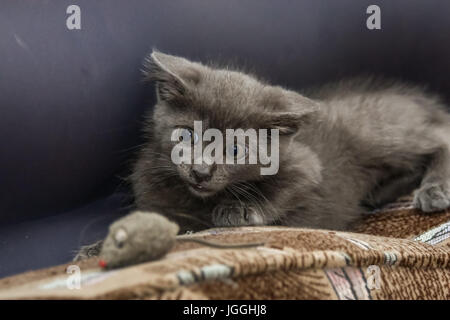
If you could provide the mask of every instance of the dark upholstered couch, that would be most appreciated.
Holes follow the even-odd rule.
[[[215,1],[193,0],[153,1],[131,0],[70,0],[0,1],[0,277],[68,261],[77,247],[101,238],[110,222],[127,211],[131,201],[129,189],[119,178],[126,175],[136,147],[141,143],[139,129],[145,110],[150,107],[154,98],[152,87],[142,85],[140,67],[144,57],[152,48],[202,61],[231,62],[256,72],[271,82],[296,89],[362,73],[375,73],[426,84],[450,102],[450,2],[446,0],[277,0],[229,0]],[[367,7],[376,3],[381,9],[381,30],[366,29]],[[75,4],[81,8],[81,30],[67,30],[67,6]]]

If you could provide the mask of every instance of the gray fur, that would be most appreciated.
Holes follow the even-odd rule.
[[[145,128],[147,141],[138,158],[131,177],[137,206],[141,210],[159,212],[177,221],[186,229],[200,229],[209,226],[227,226],[280,224],[291,226],[347,230],[369,207],[377,207],[419,187],[415,194],[415,205],[427,213],[450,207],[450,116],[436,97],[428,94],[419,88],[399,83],[370,78],[339,82],[309,93],[305,96],[278,86],[272,86],[244,73],[211,67],[154,51],[146,62],[146,76],[156,82],[158,100]],[[282,134],[280,140],[280,171],[274,176],[260,176],[259,165],[215,165],[210,168],[212,175],[209,181],[202,182],[208,192],[198,192],[188,186],[192,179],[192,165],[174,165],[169,158],[173,144],[170,140],[170,132],[177,126],[193,127],[193,120],[202,120],[206,126],[224,130],[228,128],[279,128]]]
[[[179,228],[177,225],[161,215],[147,212],[136,211],[114,222],[109,228],[109,232],[106,238],[101,245],[100,257],[105,263],[105,268],[115,268],[158,259],[165,255],[174,246]],[[121,239],[117,237],[120,232],[124,235]]]

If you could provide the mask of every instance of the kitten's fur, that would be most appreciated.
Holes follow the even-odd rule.
[[[369,207],[377,207],[417,188],[414,204],[427,213],[450,207],[450,116],[434,96],[427,95],[419,88],[369,79],[344,82],[324,87],[306,97],[278,86],[271,86],[241,72],[217,69],[154,51],[147,60],[147,76],[156,82],[157,102],[145,128],[148,136],[131,176],[137,207],[141,210],[155,211],[175,219],[186,229],[195,229],[210,226],[230,226],[279,224],[293,226],[346,230]],[[200,167],[211,175],[210,180],[201,182],[210,192],[200,193],[187,185],[194,180],[191,165],[174,165],[170,159],[173,144],[170,140],[172,130],[178,126],[193,127],[193,120],[203,120],[203,126],[224,130],[228,128],[280,128],[280,170],[275,176],[260,176],[258,165],[218,165]]]

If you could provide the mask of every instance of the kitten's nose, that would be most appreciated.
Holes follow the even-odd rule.
[[[212,175],[212,169],[213,169],[211,165],[203,164],[194,164],[191,171],[193,176],[197,183],[198,182],[208,181],[211,179]]]

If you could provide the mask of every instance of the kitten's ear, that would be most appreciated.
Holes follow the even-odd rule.
[[[292,135],[296,134],[301,127],[310,123],[312,120],[316,112],[313,110],[307,110],[303,112],[289,112],[271,113],[268,118],[267,123],[267,127],[270,129],[278,129],[280,135]]]
[[[147,79],[156,81],[157,96],[158,100],[169,101],[173,99],[184,95],[186,91],[192,86],[197,84],[200,80],[201,76],[201,68],[204,67],[197,63],[191,62],[183,58],[162,53],[154,50],[146,59],[144,63],[144,74]]]

